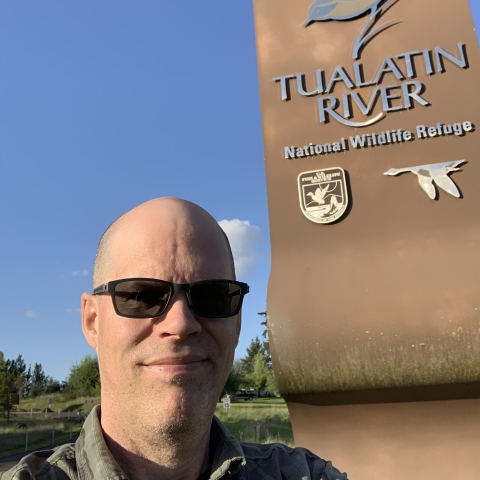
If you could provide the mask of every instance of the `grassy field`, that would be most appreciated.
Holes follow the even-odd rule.
[[[19,412],[29,412],[32,410],[35,412],[45,411],[45,409],[49,408],[54,412],[68,412],[68,410],[73,413],[82,411],[83,412],[89,413],[93,407],[95,405],[100,403],[100,397],[81,397],[72,399],[68,395],[57,393],[26,400],[21,400],[20,405],[16,406]],[[93,403],[86,403],[87,400],[93,400]],[[53,403],[49,404],[49,399],[51,399]]]
[[[73,399],[61,394],[50,394],[52,395],[38,397],[34,399],[22,400],[16,411],[11,412],[9,422],[4,418],[0,418],[0,457],[25,451],[27,431],[28,431],[28,450],[39,449],[44,446],[75,441],[82,427],[81,418],[90,412],[94,405],[100,403],[100,398],[90,398],[82,397]],[[49,405],[49,398],[53,400]],[[76,414],[84,411],[82,415]]]
[[[232,403],[228,413],[228,421],[226,412],[220,402],[216,409],[216,416],[223,421],[232,434],[240,441],[260,443],[271,443],[278,442],[293,446],[293,434],[288,411],[284,400],[279,398],[267,399],[256,399],[247,402],[243,401],[236,403]]]
[[[75,441],[81,430],[82,424],[75,421],[58,421],[57,419],[35,420],[28,419],[28,420],[13,418],[8,426],[6,422],[0,422],[0,457],[7,456],[16,453],[24,452],[26,447],[26,437],[28,431],[28,450],[40,449],[45,446],[54,444],[57,445],[70,441]]]
[[[94,405],[99,403],[100,398],[94,398],[92,403],[85,404],[86,398],[69,399],[61,394],[57,394],[30,400],[22,401],[18,408],[18,412],[12,412],[9,423],[5,418],[0,418],[0,457],[25,451],[26,433],[28,429],[28,449],[33,450],[52,444],[52,430],[55,430],[54,445],[76,440],[82,425],[76,412],[90,412]],[[228,418],[221,402],[217,404],[216,413],[217,417],[224,422],[232,434],[240,441],[262,443],[269,443],[278,442],[293,446],[293,437],[288,410],[282,398],[269,398],[250,401],[232,402],[228,414]],[[64,417],[71,411],[70,419]],[[50,407],[50,412],[45,413],[45,409]],[[48,404],[48,398],[52,398],[52,403]],[[57,418],[59,410],[61,418]]]

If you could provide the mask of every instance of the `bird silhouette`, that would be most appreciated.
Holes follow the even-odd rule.
[[[369,10],[376,9],[377,5],[383,0],[316,0],[311,6],[309,16],[305,23],[306,26],[315,21],[338,20],[345,20],[353,18],[362,14]]]
[[[318,187],[315,191],[315,193],[310,192],[305,195],[310,196],[311,196],[313,200],[314,201],[322,205],[326,203],[325,198],[326,194],[330,191],[329,188],[330,184],[326,184],[328,185],[323,189],[319,186]]]
[[[443,190],[457,198],[460,198],[460,192],[455,184],[447,175],[452,172],[459,171],[458,165],[462,164],[466,160],[458,160],[447,162],[403,168],[398,169],[392,168],[383,174],[394,176],[402,173],[409,172],[416,174],[420,185],[431,199],[435,199],[436,195],[436,190],[434,184],[443,189]]]

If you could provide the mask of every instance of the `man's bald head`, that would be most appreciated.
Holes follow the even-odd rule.
[[[194,298],[188,289],[170,291],[168,301],[159,289],[142,289],[139,282],[140,287],[130,292],[134,302],[150,302],[149,294],[156,295],[157,307],[165,300],[169,306],[158,316],[139,318],[117,313],[117,302],[120,295],[82,294],[82,328],[88,343],[97,351],[102,388],[102,426],[110,437],[123,439],[129,446],[134,438],[145,448],[155,451],[171,447],[172,442],[181,445],[197,444],[209,432],[217,401],[230,372],[241,328],[241,312],[223,319],[204,317],[195,313],[195,304],[216,305],[220,298],[214,289],[204,289]],[[215,219],[200,207],[188,201],[168,197],[149,201],[122,215],[107,229],[99,244],[94,273],[95,287],[111,281],[125,279],[155,279],[178,284],[188,284],[216,279],[234,280],[233,258],[227,238]]]
[[[171,228],[181,232],[186,242],[198,242],[201,251],[201,242],[206,247],[214,248],[225,255],[231,277],[235,279],[235,273],[233,257],[228,239],[225,233],[210,214],[194,203],[174,197],[163,197],[151,200],[138,206],[119,217],[106,230],[99,241],[95,260],[93,276],[93,288],[114,279],[109,277],[116,261],[115,254],[112,254],[112,249],[125,236],[135,236],[137,242],[142,243],[149,240],[142,238],[142,231],[145,237],[153,235],[161,229],[167,233]],[[179,240],[172,237],[172,243]]]

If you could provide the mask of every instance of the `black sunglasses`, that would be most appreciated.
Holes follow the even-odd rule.
[[[190,308],[195,315],[208,318],[227,318],[235,315],[240,311],[244,295],[249,292],[249,286],[245,283],[229,280],[204,280],[191,283],[179,284],[161,280],[146,278],[129,278],[109,282],[94,288],[93,295],[109,292],[111,296],[115,312],[120,316],[134,318],[150,318],[162,315],[167,309],[175,291],[184,291]]]

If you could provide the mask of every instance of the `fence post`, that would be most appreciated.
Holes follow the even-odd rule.
[[[31,408],[31,414],[30,416],[32,419],[33,415],[33,408]]]
[[[60,409],[58,409],[58,420],[60,417]]]
[[[72,423],[70,423],[70,441],[72,438]]]
[[[55,428],[53,428],[52,431],[52,445],[54,444],[55,440]]]
[[[45,420],[47,417],[47,410],[48,410],[46,407],[45,412]]]
[[[68,409],[68,417],[66,418],[70,419],[70,409]]]
[[[28,443],[29,433],[27,428],[26,433],[25,448],[25,452],[28,451]]]

